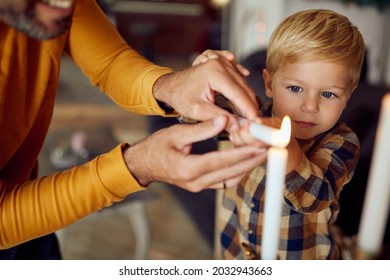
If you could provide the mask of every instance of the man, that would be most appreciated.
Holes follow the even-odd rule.
[[[94,0],[0,0],[0,215],[0,258],[16,259],[20,258],[53,259],[60,258],[55,237],[52,233],[99,209],[121,200],[127,195],[143,189],[153,181],[161,181],[173,184],[194,192],[209,188],[234,187],[246,172],[258,165],[264,156],[262,150],[248,146],[228,151],[217,151],[202,155],[191,155],[191,144],[212,137],[224,130],[234,131],[237,127],[234,117],[214,104],[214,92],[218,91],[226,96],[244,116],[250,119],[256,119],[258,114],[254,95],[242,77],[246,72],[234,63],[234,57],[214,59],[201,65],[178,72],[152,64],[131,49],[119,35]],[[94,84],[107,94],[120,106],[129,111],[142,114],[174,115],[181,114],[204,122],[194,125],[178,125],[159,131],[134,145],[123,144],[85,164],[53,175],[37,179],[37,158],[45,138],[52,114],[56,89],[58,85],[61,57],[63,53],[68,54]]]

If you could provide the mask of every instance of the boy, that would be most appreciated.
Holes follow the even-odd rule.
[[[272,104],[265,104],[261,109],[263,116],[262,123],[279,127],[281,118],[288,114],[292,121],[292,136],[288,148],[289,153],[279,241],[278,259],[340,259],[340,253],[331,231],[331,227],[334,223],[339,212],[339,196],[343,186],[351,180],[356,166],[360,147],[356,134],[344,124],[338,122],[339,118],[358,83],[364,54],[364,41],[358,29],[345,17],[329,10],[310,10],[299,12],[285,19],[274,32],[270,40],[267,51],[267,63],[263,73],[266,95],[272,99]],[[258,259],[261,254],[261,245],[265,183],[267,178],[264,164],[256,168],[241,181],[237,188],[224,190],[223,199],[218,222],[222,257],[228,259]],[[252,144],[256,141],[248,134],[248,125],[244,124],[239,130],[230,133],[230,140],[236,145]],[[203,61],[216,55],[209,53],[196,61]]]

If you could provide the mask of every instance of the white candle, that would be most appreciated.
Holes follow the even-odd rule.
[[[279,245],[281,212],[282,208],[283,191],[285,187],[285,177],[288,154],[287,149],[281,148],[271,147],[268,152],[267,167],[267,174],[265,191],[264,214],[262,238],[262,242],[261,259],[266,260],[276,260]]]
[[[290,119],[287,115],[283,120],[280,130],[253,123],[250,126],[250,133],[256,138],[274,147],[268,149],[267,166],[267,174],[265,190],[264,213],[261,258],[265,260],[273,260],[277,259],[277,254],[279,245],[280,229],[280,223],[282,207],[283,191],[285,187],[285,178],[288,156],[288,152],[285,148],[289,143],[291,135],[291,123]]]
[[[291,119],[286,115],[283,119],[282,124],[280,129],[278,129],[264,125],[252,122],[249,127],[249,131],[252,136],[257,139],[271,146],[283,147],[287,146],[290,140],[291,130]]]
[[[381,112],[376,135],[374,148],[364,203],[359,227],[358,240],[358,248],[364,252],[371,255],[375,255],[379,254],[381,249],[386,225],[389,212],[390,190],[390,174],[389,170],[390,162],[390,147],[389,143],[390,139],[390,94],[387,94],[382,101]]]
[[[265,143],[270,145],[274,145],[277,140],[279,136],[279,129],[274,128],[256,123],[251,123],[249,129],[249,131],[253,137]]]

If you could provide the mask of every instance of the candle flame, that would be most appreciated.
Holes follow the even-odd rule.
[[[252,136],[257,139],[271,146],[279,148],[284,148],[288,145],[290,141],[291,131],[291,121],[289,117],[285,116],[282,121],[281,127],[278,129],[273,127],[260,124],[253,122],[250,124],[249,131]],[[245,121],[245,118],[240,120]]]
[[[282,121],[281,127],[278,133],[278,137],[277,142],[275,146],[280,148],[284,148],[289,144],[291,135],[291,121],[289,117],[290,116],[285,116]]]

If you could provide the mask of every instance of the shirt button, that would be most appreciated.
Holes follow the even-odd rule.
[[[248,244],[244,243],[241,244],[244,250],[244,254],[246,259],[259,259],[256,256],[255,252],[253,250]]]
[[[256,203],[252,202],[250,204],[250,208],[253,209],[254,209],[256,205],[254,204]]]
[[[253,234],[253,230],[249,229],[248,232],[249,235],[252,235]]]

